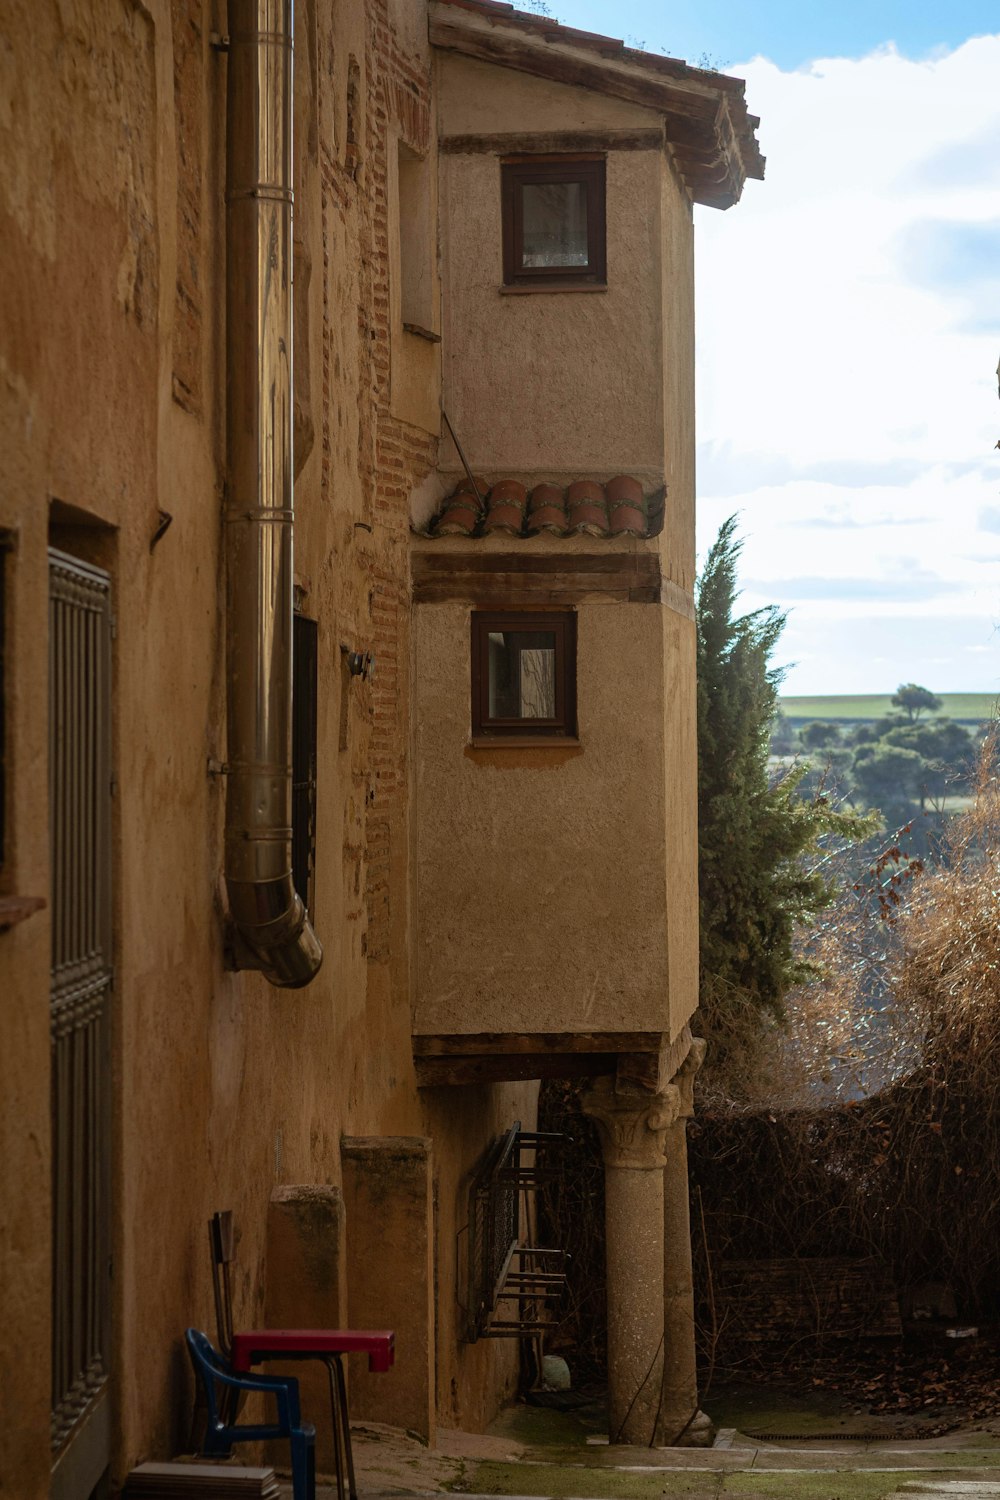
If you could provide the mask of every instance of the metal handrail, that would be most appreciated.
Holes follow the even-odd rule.
[[[481,1338],[536,1334],[553,1325],[556,1304],[565,1286],[567,1253],[559,1248],[522,1245],[522,1208],[528,1193],[555,1178],[559,1168],[545,1160],[547,1153],[569,1139],[557,1133],[522,1131],[517,1122],[491,1145],[469,1186],[468,1295],[468,1342]],[[521,1151],[535,1153],[533,1162],[523,1163]],[[517,1302],[517,1316],[510,1316],[507,1304]]]

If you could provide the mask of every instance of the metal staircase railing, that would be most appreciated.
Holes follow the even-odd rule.
[[[487,1337],[533,1336],[551,1328],[566,1281],[567,1251],[559,1249],[521,1243],[531,1219],[531,1193],[558,1174],[552,1155],[567,1138],[561,1134],[522,1131],[518,1121],[490,1147],[472,1181],[469,1193],[468,1296],[468,1342]]]

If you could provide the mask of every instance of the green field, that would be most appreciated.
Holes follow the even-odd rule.
[[[876,719],[895,711],[891,703],[891,694],[881,695],[840,695],[802,697],[784,696],[779,698],[779,708],[793,723],[821,720],[852,722]],[[997,713],[998,695],[991,693],[943,693],[941,714],[958,721],[971,724],[990,720]]]

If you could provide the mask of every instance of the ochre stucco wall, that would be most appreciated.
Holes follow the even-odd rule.
[[[665,521],[658,537],[627,545],[659,554],[664,596],[661,605],[579,604],[579,749],[481,751],[470,747],[469,605],[465,602],[417,606],[414,644],[416,825],[414,878],[417,931],[416,1027],[421,1032],[665,1029],[676,1035],[697,1005],[696,713],[693,628],[694,538],[693,230],[691,204],[666,148],[648,143],[664,119],[649,109],[444,52],[437,61],[444,327],[443,401],[475,473],[526,482],[634,474],[649,492],[666,485]],[[503,292],[499,161],[511,134],[528,151],[535,131],[540,152],[558,151],[567,133],[581,132],[607,145],[607,290]],[[529,542],[499,536],[467,542],[420,542],[421,551],[553,553],[552,538]],[[586,554],[624,545],[574,537],[561,552]],[[445,486],[458,477],[455,449],[443,441],[440,462]],[[615,149],[615,131],[631,134],[631,149]]]
[[[113,1479],[141,1459],[166,1457],[186,1445],[192,1386],[181,1339],[188,1323],[213,1329],[205,1222],[215,1208],[233,1207],[240,1228],[237,1321],[259,1320],[265,1306],[267,1212],[278,1184],[339,1183],[341,1135],[433,1135],[438,1189],[437,1243],[451,1246],[462,1221],[462,1182],[492,1134],[534,1111],[532,1085],[423,1101],[416,1089],[410,1050],[408,494],[434,464],[437,434],[425,411],[391,403],[389,140],[434,151],[429,59],[421,0],[394,3],[409,41],[398,40],[382,0],[333,9],[305,0],[296,4],[296,576],[306,612],[320,621],[319,772],[315,924],[326,949],[322,974],[306,991],[285,993],[223,967],[223,785],[207,762],[225,759],[222,528],[224,352],[224,60],[208,43],[223,18],[206,0],[91,0],[70,10],[47,0],[15,4],[2,61],[0,222],[6,251],[0,298],[0,521],[17,543],[8,561],[6,666],[9,841],[2,891],[49,897],[47,833],[47,540],[52,539],[111,568],[114,590],[114,891],[112,1306]],[[28,1500],[49,1495],[49,915],[39,913],[0,937],[0,985],[5,1025],[0,1113],[4,1174],[0,1236],[0,1317],[7,1332],[0,1372],[10,1399],[0,1441],[3,1492]],[[460,1350],[439,1339],[438,1396],[448,1421],[484,1422],[517,1369],[512,1345]],[[350,684],[346,750],[341,750],[341,644],[378,652],[376,682]],[[441,1327],[453,1329],[455,1289],[444,1255],[438,1285]],[[161,510],[173,521],[151,551]]]
[[[488,63],[449,52],[438,53],[436,90],[439,136],[444,137],[485,133],[583,131],[606,129],[659,129],[663,118],[647,107]]]
[[[518,476],[526,482],[563,476],[635,474],[651,489],[664,481],[664,345],[661,312],[661,223],[682,210],[671,196],[663,202],[662,149],[607,151],[607,288],[598,290],[502,292],[500,146],[494,151],[442,152],[440,163],[442,270],[445,341],[443,403],[475,473]],[[446,136],[539,132],[662,131],[662,119],[654,111],[444,53],[438,62],[440,134]],[[450,443],[442,444],[441,467],[458,471],[458,458]]]
[[[577,611],[577,672],[579,748],[479,750],[470,746],[470,609],[456,604],[418,605],[415,611],[417,980],[415,1028],[419,1033],[666,1030],[669,951],[666,907],[668,830],[665,815],[663,611],[659,605],[582,604]]]
[[[663,444],[661,342],[658,316],[659,282],[655,216],[631,212],[632,203],[658,191],[658,155],[648,152],[610,152],[607,165],[608,289],[510,294],[501,291],[500,165],[496,157],[484,154],[442,157],[445,336],[444,403],[474,472],[518,475],[528,482],[565,475],[633,473],[651,488],[661,481]],[[458,468],[450,444],[442,462]]]

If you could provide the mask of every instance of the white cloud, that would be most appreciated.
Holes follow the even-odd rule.
[[[930,61],[912,62],[885,48],[862,60],[825,60],[788,74],[763,59],[729,70],[747,77],[747,103],[761,116],[760,139],[768,158],[767,181],[748,184],[742,202],[727,214],[697,211],[701,550],[725,515],[740,509],[747,538],[744,575],[761,586],[799,580],[795,615],[824,621],[790,684],[802,691],[824,691],[824,678],[867,672],[853,633],[849,660],[837,624],[866,617],[893,622],[893,651],[879,650],[877,689],[920,676],[921,661],[907,654],[905,621],[916,616],[941,622],[933,653],[939,674],[953,662],[953,689],[988,687],[1000,673],[967,634],[978,622],[987,640],[1000,610],[1000,570],[982,566],[977,555],[996,551],[1000,459],[991,453],[1000,431],[995,370],[1000,343],[1000,213],[990,161],[1000,159],[1000,36],[979,38]],[[905,573],[927,574],[928,594],[919,604],[905,598]],[[873,588],[848,585],[886,579],[884,603],[873,602]],[[982,175],[959,168],[962,161],[983,163]],[[827,599],[815,582],[828,576],[833,581]]]

